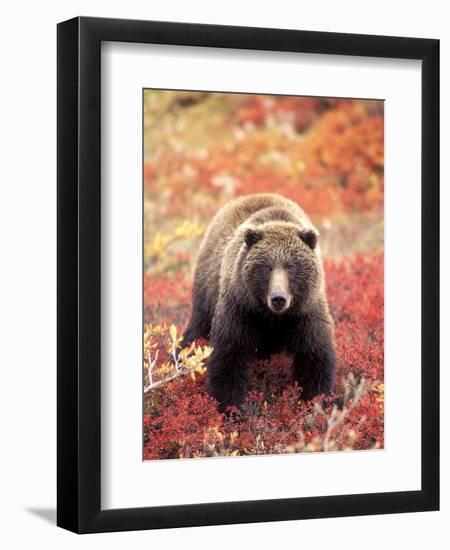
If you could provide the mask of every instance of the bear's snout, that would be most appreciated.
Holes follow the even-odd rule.
[[[273,309],[277,311],[281,311],[284,307],[285,306],[287,299],[286,301],[287,296],[285,292],[273,292],[271,296],[271,304]]]
[[[267,299],[269,308],[276,313],[281,313],[289,308],[292,297],[289,288],[289,280],[286,271],[281,268],[276,268],[272,271],[269,283],[269,289]]]

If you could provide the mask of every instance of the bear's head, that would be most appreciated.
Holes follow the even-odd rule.
[[[296,224],[285,222],[271,222],[257,226],[246,227],[243,236],[244,255],[240,274],[244,289],[248,297],[258,309],[272,316],[280,316],[291,313],[298,313],[306,308],[322,284],[322,272],[320,254],[318,250],[318,232],[312,228],[302,228]]]

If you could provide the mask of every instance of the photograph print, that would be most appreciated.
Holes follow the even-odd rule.
[[[338,451],[375,451],[384,448],[384,102],[379,100],[144,89],[143,96],[143,460],[153,460],[228,457]]]

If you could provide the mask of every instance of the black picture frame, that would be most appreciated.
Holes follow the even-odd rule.
[[[84,533],[284,520],[439,510],[439,40],[241,27],[78,17],[59,24],[57,29],[58,51],[58,103],[57,107],[58,179],[58,301],[57,322],[58,338],[57,409],[57,525],[78,533]],[[101,67],[100,52],[102,41],[146,43],[391,58],[417,59],[422,61],[422,234],[421,405],[421,491],[414,491],[216,503],[101,510],[101,425],[100,406],[101,384],[100,354],[101,330],[100,298],[101,294],[100,225],[101,200],[100,181],[101,152],[100,145],[101,109],[100,74]]]

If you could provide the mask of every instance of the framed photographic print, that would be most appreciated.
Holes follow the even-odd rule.
[[[439,40],[80,17],[58,24],[58,525],[79,533],[437,510],[439,502]]]

